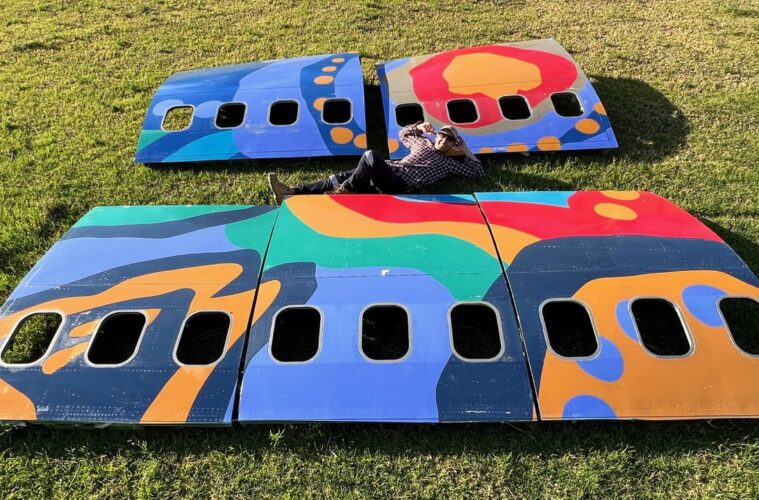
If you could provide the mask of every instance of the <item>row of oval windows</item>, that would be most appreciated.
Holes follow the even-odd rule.
[[[349,123],[353,116],[352,103],[348,98],[326,99],[322,105],[321,118],[324,123],[334,125]],[[214,123],[216,127],[222,129],[237,128],[243,124],[247,107],[245,103],[233,102],[219,105]],[[268,117],[269,123],[274,126],[287,126],[297,122],[299,110],[298,102],[289,100],[273,102],[269,108]],[[475,123],[480,117],[475,103],[469,99],[455,99],[445,103],[450,121],[457,124]],[[503,117],[508,120],[524,120],[532,117],[532,110],[525,98],[519,95],[499,97],[498,102]],[[163,130],[170,132],[185,130],[191,126],[194,110],[192,106],[183,105],[170,108],[165,113],[162,124]],[[558,115],[564,117],[572,117],[581,116],[584,111],[576,95],[572,93],[564,92],[552,94],[550,99]],[[425,119],[422,107],[418,102],[396,105],[395,111],[396,123],[402,127]]]
[[[321,118],[324,123],[332,125],[337,125],[349,123],[353,116],[352,101],[344,98],[326,99],[321,106]],[[220,105],[217,111],[214,122],[215,126],[220,129],[233,129],[243,125],[247,108],[246,103],[236,102],[231,102]],[[268,115],[269,124],[276,126],[284,126],[291,125],[297,122],[299,114],[299,105],[297,101],[284,100],[272,103],[269,108]],[[187,129],[191,126],[194,113],[194,107],[187,105],[170,107],[165,113],[162,123],[162,130],[169,132],[175,132]]]
[[[321,348],[322,314],[318,309],[306,306],[285,307],[276,313],[271,331],[269,347],[272,358],[281,362],[303,362],[312,359]],[[86,350],[85,357],[90,365],[111,367],[124,365],[133,359],[137,352],[148,322],[147,316],[141,311],[120,311],[108,315],[101,321]],[[378,361],[393,361],[405,357],[410,349],[410,326],[407,310],[397,305],[370,306],[362,313],[361,334],[361,351],[367,359]],[[464,359],[491,359],[498,356],[502,351],[499,321],[495,309],[486,304],[460,304],[450,310],[452,341],[456,352]],[[204,311],[192,315],[186,319],[174,349],[174,360],[181,365],[211,365],[223,357],[231,323],[231,317],[225,312]],[[7,365],[28,365],[37,363],[46,357],[65,320],[59,312],[36,312],[20,320],[3,347],[0,360]]]
[[[596,355],[600,348],[599,337],[589,310],[583,303],[570,299],[553,299],[542,303],[539,313],[545,338],[552,351],[562,357],[573,359],[586,359]],[[630,312],[635,331],[644,348],[654,355],[664,357],[682,357],[691,354],[693,343],[686,330],[685,323],[675,304],[665,299],[657,298],[639,298],[630,302]],[[451,349],[461,359],[467,361],[490,361],[500,357],[504,348],[499,318],[495,307],[486,303],[460,303],[451,308],[449,315],[449,328]],[[410,321],[406,310],[398,305],[369,306],[362,314],[360,336],[362,354],[368,359],[376,361],[400,361],[410,353],[411,345]],[[271,357],[282,362],[306,362],[316,357],[320,349],[321,337],[321,315],[317,309],[303,306],[280,311],[276,317],[269,346]],[[720,300],[718,308],[736,347],[750,355],[759,355],[759,302],[745,297],[727,297]]]
[[[479,114],[475,101],[468,99],[455,99],[446,102],[446,109],[450,122],[456,124],[466,124],[473,123],[479,120]],[[501,96],[498,100],[499,108],[504,119],[514,121],[529,119],[532,115],[532,110],[526,99],[520,95]],[[556,113],[562,117],[577,117],[583,115],[584,110],[576,94],[569,92],[561,92],[550,95],[550,99]],[[421,121],[425,121],[424,111],[421,105],[417,103],[398,104],[395,109],[396,123],[400,126],[404,126]]]
[[[540,315],[546,340],[553,352],[562,357],[577,359],[593,357],[599,352],[599,340],[590,312],[583,303],[571,299],[553,299],[541,304]],[[463,361],[490,361],[500,357],[504,348],[499,318],[496,308],[489,303],[458,303],[449,310],[450,345],[454,353]],[[635,330],[644,348],[656,356],[682,357],[692,353],[693,344],[677,306],[663,298],[640,298],[631,301],[629,307]],[[269,353],[274,360],[285,363],[301,363],[315,359],[321,348],[323,320],[320,310],[310,306],[288,306],[275,313],[269,341]],[[361,314],[360,335],[360,351],[365,358],[372,361],[401,361],[411,352],[411,324],[407,310],[398,304],[368,306]],[[111,314],[102,320],[86,351],[85,357],[90,364],[97,366],[120,366],[134,359],[147,324],[147,316],[141,312],[126,311]],[[225,312],[199,312],[187,318],[175,346],[174,359],[180,365],[208,365],[217,362],[224,354],[232,318]],[[37,312],[21,320],[9,337],[0,355],[2,362],[11,365],[35,364],[47,355],[55,336],[61,329],[63,318],[58,312]],[[743,297],[726,297],[719,300],[718,310],[737,348],[750,355],[759,355],[759,301]]]

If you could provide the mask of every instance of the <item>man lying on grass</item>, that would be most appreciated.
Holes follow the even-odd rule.
[[[369,150],[364,153],[355,169],[333,175],[326,179],[296,187],[289,186],[281,182],[274,173],[269,173],[268,180],[275,197],[277,204],[281,204],[285,196],[294,194],[347,193],[374,193],[379,192],[392,194],[409,192],[438,181],[452,174],[470,177],[484,176],[484,171],[480,160],[473,155],[454,127],[445,125],[437,132],[434,142],[422,136],[423,133],[435,133],[434,127],[428,122],[407,125],[399,132],[400,140],[411,152],[403,159],[395,161],[384,161],[376,151]],[[463,161],[447,155],[447,153],[457,151],[464,155]]]

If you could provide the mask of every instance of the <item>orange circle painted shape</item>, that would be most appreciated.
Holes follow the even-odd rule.
[[[353,134],[351,130],[345,127],[335,127],[330,130],[330,135],[333,141],[338,144],[346,144],[350,142],[353,138]]]
[[[561,145],[559,138],[554,136],[547,136],[542,138],[537,141],[537,146],[540,151],[556,151],[560,149]]]
[[[594,206],[594,211],[599,215],[611,219],[626,221],[635,220],[638,216],[635,211],[627,207],[613,203],[600,203]]]
[[[634,200],[640,198],[640,193],[633,191],[601,191],[601,194],[608,198],[619,200],[629,201]]]

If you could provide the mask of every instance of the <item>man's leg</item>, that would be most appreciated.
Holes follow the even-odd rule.
[[[360,159],[356,169],[352,170],[352,175],[343,181],[342,182],[341,192],[356,193],[361,193],[372,192],[373,190],[371,186],[371,171],[373,163],[373,151],[370,150],[365,152]]]
[[[339,173],[318,181],[296,187],[289,186],[281,182],[274,173],[270,173],[268,177],[270,186],[275,196],[277,203],[281,204],[285,196],[295,194],[318,194],[335,191],[339,193],[373,193],[378,189],[384,193],[400,193],[406,191],[406,184],[381,157],[376,151],[368,150],[362,156],[356,168],[352,170]]]
[[[343,187],[347,192],[360,193],[371,193],[379,190],[386,193],[392,193],[403,192],[405,189],[405,183],[380,156],[375,150],[368,150],[362,156],[357,167],[351,176],[343,183]]]
[[[383,193],[390,194],[402,193],[407,191],[407,184],[392,168],[389,164],[374,151],[369,151],[371,157],[370,160],[372,162],[371,175],[372,184]]]
[[[342,187],[339,191],[353,193],[373,192],[371,181],[373,176],[373,167],[380,162],[389,168],[381,159],[377,153],[371,150],[364,153],[355,169],[343,172],[333,175],[328,178],[309,184],[294,188],[294,194],[311,194],[328,192],[333,191],[342,185]]]
[[[295,187],[290,186],[280,181],[275,173],[268,173],[268,181],[275,198],[277,204],[281,204],[285,196],[297,194],[320,194],[333,191],[354,173],[355,169],[350,171],[338,173],[325,179]]]
[[[334,191],[334,189],[349,178],[350,178],[356,169],[332,175],[328,178],[311,183],[306,184],[293,188],[293,194],[322,194],[326,192]]]

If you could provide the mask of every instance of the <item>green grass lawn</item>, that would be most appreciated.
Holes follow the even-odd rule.
[[[484,157],[488,176],[474,180],[452,179],[432,188],[436,192],[555,189],[646,189],[668,197],[703,220],[739,252],[755,273],[759,272],[759,12],[756,2],[524,1],[443,2],[348,0],[310,2],[118,0],[37,2],[5,0],[0,8],[0,303],[60,235],[92,206],[124,204],[270,203],[264,173],[276,168],[287,182],[304,181],[352,165],[355,159],[330,159],[197,167],[146,167],[131,163],[142,121],[153,92],[168,75],[180,70],[256,60],[345,51],[363,54],[371,148],[384,149],[384,128],[374,63],[383,60],[470,45],[553,37],[573,55],[591,78],[608,111],[621,148],[608,153]],[[51,430],[41,428],[0,430],[0,497],[226,496],[256,495],[410,497],[476,496],[539,497],[696,496],[759,497],[759,424],[745,421],[723,422],[419,426],[361,425],[259,426],[233,429]]]

